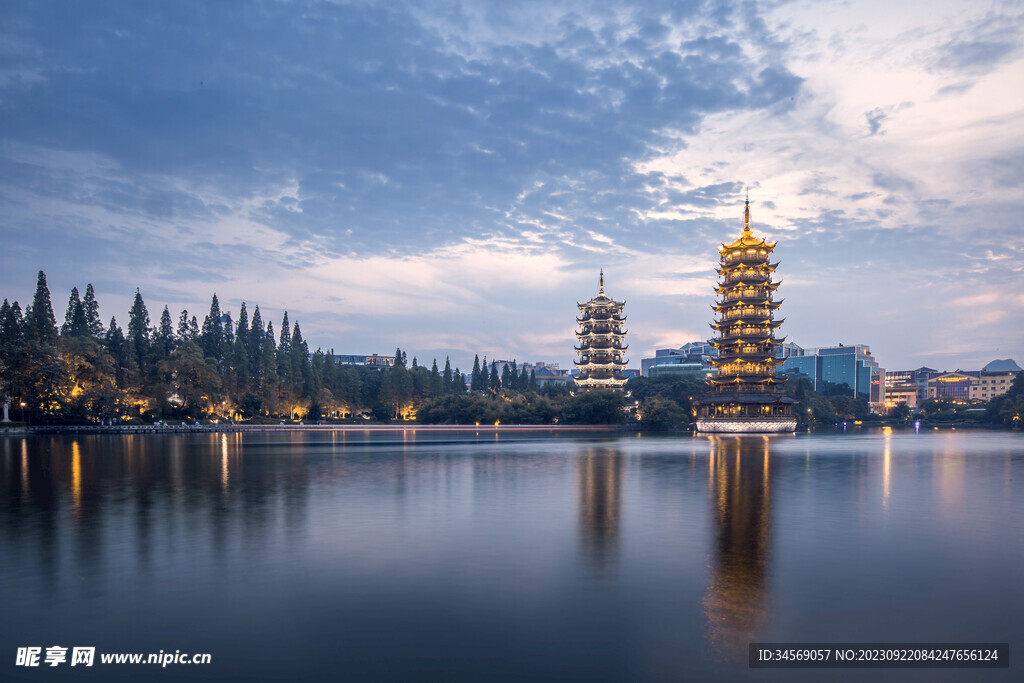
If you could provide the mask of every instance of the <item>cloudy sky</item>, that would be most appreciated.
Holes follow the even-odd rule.
[[[754,230],[778,242],[785,335],[802,346],[867,343],[884,368],[977,368],[996,357],[1024,360],[1024,9],[1019,2],[599,2],[179,2],[3,2],[0,36],[0,296],[28,301],[38,269],[46,270],[59,317],[71,287],[94,283],[104,317],[126,322],[131,297],[139,286],[155,322],[164,304],[204,316],[213,292],[234,313],[243,299],[277,324],[286,308],[313,346],[349,353],[391,352],[397,344],[422,361],[448,354],[465,370],[473,355],[571,363],[576,302],[594,296],[601,266],[609,294],[626,299],[632,364],[657,349],[708,337],[717,246],[738,236],[745,187],[749,186]]]

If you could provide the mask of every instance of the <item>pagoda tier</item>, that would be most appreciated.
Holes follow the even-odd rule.
[[[710,361],[718,372],[707,380],[709,391],[695,403],[698,412],[697,429],[703,432],[792,432],[797,425],[791,411],[795,400],[784,395],[781,388],[787,378],[775,376],[776,368],[785,361],[774,354],[784,340],[773,335],[784,320],[773,317],[783,301],[773,299],[779,283],[772,279],[778,264],[770,262],[769,258],[776,245],[754,237],[750,229],[749,200],[744,210],[744,229],[739,239],[720,248],[719,284],[715,289],[718,298],[712,307],[717,317],[711,326],[719,335],[708,342],[718,350],[718,357]]]
[[[626,381],[621,375],[628,362],[621,353],[629,347],[624,342],[627,331],[621,328],[627,317],[621,313],[626,302],[612,299],[604,294],[603,269],[600,275],[598,295],[586,303],[577,303],[580,313],[576,320],[580,327],[576,334],[579,343],[574,347],[580,358],[574,363],[579,372],[575,382],[578,387],[584,390],[605,389],[621,389]]]

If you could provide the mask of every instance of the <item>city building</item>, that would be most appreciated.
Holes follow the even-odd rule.
[[[720,248],[719,284],[716,289],[718,298],[714,306],[717,318],[711,327],[719,334],[709,342],[719,353],[711,362],[717,373],[707,380],[711,390],[694,403],[698,411],[697,429],[702,432],[793,432],[797,426],[791,410],[795,401],[780,390],[786,378],[776,376],[776,367],[784,362],[775,352],[784,339],[775,339],[774,332],[783,322],[773,317],[781,302],[772,300],[779,283],[771,280],[778,264],[768,262],[775,245],[754,237],[750,228],[749,199],[745,205],[743,230],[739,239]]]
[[[806,376],[813,381],[815,390],[826,394],[845,393],[868,400],[876,410],[883,410],[886,390],[886,371],[878,365],[867,345],[858,344],[850,345],[839,344],[838,346],[803,349],[803,355],[793,355],[786,357],[781,372]]]
[[[538,388],[542,388],[548,385],[555,385],[566,386],[571,378],[567,372],[563,371],[552,370],[547,366],[542,366],[533,370],[534,377]]]
[[[677,349],[657,349],[653,358],[641,358],[641,375],[647,377],[654,377],[667,374],[691,374],[705,376],[713,371],[711,359],[717,357],[717,351],[709,342],[695,341],[683,345]]]
[[[887,408],[891,402],[893,405],[906,401],[898,400],[890,401],[890,394],[896,390],[901,397],[906,395],[906,388],[911,387],[916,389],[916,400],[910,407],[914,407],[919,403],[927,398],[927,381],[942,373],[934,369],[923,366],[915,370],[906,370],[886,371],[885,378],[886,393],[885,397]]]
[[[886,413],[901,404],[906,404],[909,408],[913,409],[917,408],[919,401],[919,388],[913,385],[900,385],[896,386],[887,386],[886,389],[884,405]]]
[[[612,300],[604,293],[603,268],[600,275],[598,295],[587,302],[577,304],[581,314],[577,319],[580,328],[577,332],[578,341],[575,349],[580,357],[575,363],[579,373],[575,381],[577,387],[585,391],[608,388],[621,389],[627,380],[621,375],[628,361],[621,355],[628,347],[624,342],[626,332],[621,326],[626,318],[622,313],[626,301]]]
[[[338,354],[334,354],[334,361],[336,365],[360,365],[378,368],[387,367],[393,367],[395,363],[395,356],[381,356],[377,354],[364,355]]]
[[[959,371],[942,373],[927,381],[927,399],[950,399],[960,402],[968,402],[972,398],[971,394],[980,383],[980,377],[981,371]]]
[[[988,401],[1006,393],[1015,380],[1021,369],[1012,359],[992,361],[983,368],[980,374],[978,384],[972,385],[970,396],[972,400]]]

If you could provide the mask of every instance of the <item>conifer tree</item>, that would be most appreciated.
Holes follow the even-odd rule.
[[[506,363],[503,367],[501,375],[501,388],[509,391],[513,390],[513,376],[510,366]]]
[[[438,368],[435,357],[433,361],[429,377],[429,394],[431,398],[439,397],[444,391],[443,380]]]
[[[107,328],[104,341],[108,351],[115,361],[116,366],[115,377],[116,382],[119,387],[124,388],[126,376],[126,371],[130,363],[130,351],[123,333],[117,324],[116,317],[112,317]]]
[[[165,305],[161,316],[156,339],[158,348],[162,359],[168,358],[173,351],[175,346],[175,338],[168,306]]]
[[[245,302],[243,301],[240,306],[239,317],[234,338],[232,358],[232,365],[234,369],[236,390],[240,397],[247,391],[250,383],[251,354],[249,332],[249,321]]]
[[[250,328],[248,336],[249,342],[250,366],[253,370],[253,377],[258,380],[260,366],[261,368],[265,333],[261,314],[258,305],[254,309]]]
[[[531,370],[529,378],[529,389],[532,391],[536,391],[538,388],[536,377],[535,370]]]
[[[85,321],[85,314],[84,310],[77,287],[73,287],[69,299],[64,322],[61,328],[61,335],[66,336],[80,336],[83,332],[87,332]]]
[[[447,394],[453,392],[453,378],[452,369],[450,363],[450,359],[447,355],[446,358],[444,369],[442,376],[442,391]]]
[[[470,389],[473,391],[481,391],[483,388],[480,378],[481,369],[479,356],[475,354],[471,377],[471,384]]]
[[[223,356],[223,340],[224,338],[219,303],[216,293],[212,298],[210,311],[204,321],[201,336],[201,345],[205,355],[220,361]]]
[[[400,367],[405,368],[405,356],[401,350],[401,349],[396,347],[394,367]]]
[[[189,316],[187,310],[182,310],[178,320],[178,323],[176,332],[177,340],[179,344],[184,342],[190,340]]]
[[[310,356],[307,345],[303,339],[297,320],[294,325],[291,337],[291,359],[292,373],[291,377],[292,381],[296,386],[308,391],[310,384]]]
[[[292,373],[291,348],[291,329],[289,323],[287,311],[285,311],[282,321],[282,327],[276,352],[276,362],[278,381],[287,384],[293,381]]]
[[[37,276],[37,286],[30,309],[26,314],[28,336],[42,343],[53,343],[57,337],[57,327],[45,274],[41,269]]]
[[[525,365],[524,365],[517,381],[517,389],[520,391],[525,391],[529,390],[530,378]]]
[[[501,380],[496,365],[496,361],[492,361],[488,386],[491,391],[499,392],[501,388]]]
[[[189,340],[194,341],[198,341],[200,338],[200,333],[198,324],[196,316],[193,315],[189,323],[189,327],[188,332],[189,336]]]
[[[138,288],[129,315],[129,320],[126,340],[129,346],[132,357],[140,369],[144,367],[145,357],[150,347],[150,338],[149,331],[150,319],[145,305]]]
[[[93,284],[87,284],[85,295],[82,303],[89,332],[94,338],[100,338],[104,336],[104,329],[99,316],[98,303],[95,296]]]

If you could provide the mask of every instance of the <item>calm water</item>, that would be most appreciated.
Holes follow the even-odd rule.
[[[421,432],[264,434],[0,438],[0,679],[49,680],[503,680],[1018,680],[1024,651],[1024,436],[1002,432],[946,432],[737,438],[438,434]],[[1013,666],[1008,670],[748,670],[745,650],[750,641],[1009,641]],[[17,646],[95,645],[98,652],[210,652],[211,666],[101,666],[34,670],[13,667]]]

